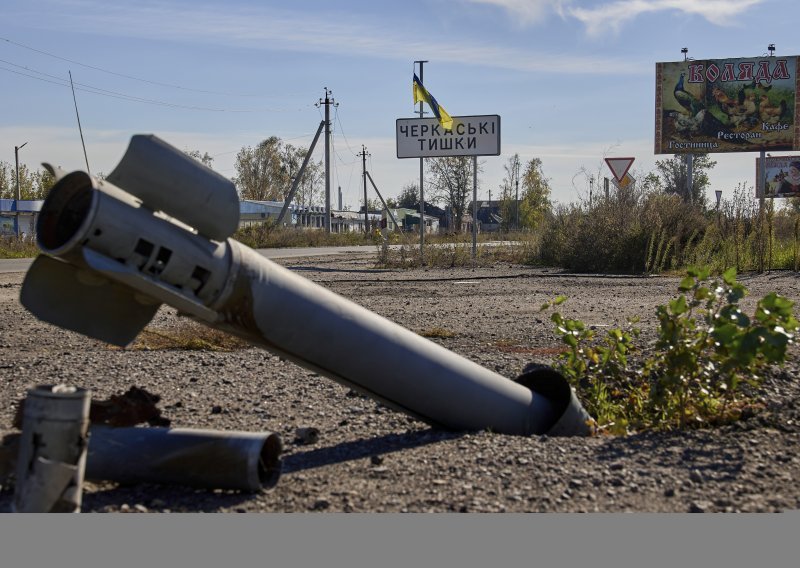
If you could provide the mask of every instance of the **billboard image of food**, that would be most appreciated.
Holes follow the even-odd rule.
[[[779,198],[800,196],[800,154],[791,156],[769,156],[765,158],[766,166],[766,192],[763,191],[764,183],[761,168],[761,159],[756,159],[756,186],[757,196],[769,198]]]
[[[655,154],[772,151],[800,150],[800,126],[797,122],[799,107],[797,97],[800,59],[796,56],[785,57],[766,56],[757,58],[715,59],[656,63],[656,115]]]

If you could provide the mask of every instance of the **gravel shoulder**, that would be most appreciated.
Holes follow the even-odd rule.
[[[800,509],[800,349],[793,345],[791,362],[771,375],[761,392],[768,409],[744,422],[716,430],[575,438],[505,436],[489,432],[464,433],[439,431],[256,347],[225,352],[194,350],[120,350],[35,320],[18,302],[22,273],[0,274],[0,432],[9,432],[17,403],[33,385],[63,382],[92,389],[94,398],[106,398],[136,385],[162,397],[158,406],[175,427],[278,432],[284,440],[283,476],[272,490],[253,493],[143,484],[86,483],[82,510],[94,512],[298,512],[313,511],[384,512],[773,512]],[[375,270],[372,254],[277,260],[280,264],[365,307],[421,334],[439,328],[452,335],[431,340],[509,378],[516,377],[528,362],[550,362],[557,344],[548,317],[537,312],[542,303],[562,294],[569,298],[561,313],[596,326],[623,326],[629,316],[639,316],[644,339],[655,337],[655,307],[675,296],[678,278],[568,275],[558,271],[505,265],[473,269]],[[756,299],[773,290],[800,304],[800,282],[796,273],[741,276],[750,294],[743,304],[750,313]],[[150,328],[166,330],[183,329],[188,323],[170,308],[161,308]],[[298,427],[318,428],[320,440],[310,445],[294,440]],[[12,497],[11,487],[0,488],[0,511],[7,511]]]

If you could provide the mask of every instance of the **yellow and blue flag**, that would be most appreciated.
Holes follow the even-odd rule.
[[[421,102],[426,102],[429,106],[442,127],[446,130],[452,130],[453,126],[453,120],[443,107],[440,106],[436,100],[421,83],[418,77],[414,73],[413,78],[413,90],[414,104]]]

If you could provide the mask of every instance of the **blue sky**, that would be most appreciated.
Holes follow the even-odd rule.
[[[214,155],[213,169],[233,178],[236,151],[273,135],[296,145],[309,145],[323,114],[316,104],[328,87],[339,105],[333,113],[333,187],[342,186],[345,204],[357,209],[362,194],[360,151],[363,143],[369,153],[368,169],[385,197],[398,195],[403,185],[418,180],[419,160],[395,158],[395,119],[415,116],[411,87],[414,60],[424,59],[424,84],[451,115],[499,114],[502,121],[502,156],[481,157],[480,196],[497,195],[508,157],[518,152],[523,161],[541,157],[555,200],[565,203],[588,197],[589,176],[610,176],[604,157],[635,156],[634,178],[652,170],[656,160],[670,156],[653,154],[655,62],[681,60],[683,46],[696,59],[761,56],[773,42],[778,55],[800,55],[800,4],[795,0],[413,0],[398,2],[343,0],[278,2],[270,0],[4,0],[0,32],[0,160],[14,164],[14,146],[29,142],[20,152],[20,161],[34,167],[45,160],[71,170],[85,168],[68,73],[72,73],[91,172],[110,172],[121,158],[133,133],[153,133],[181,149],[198,150]],[[730,196],[737,183],[753,184],[756,153],[714,154],[713,187]]]

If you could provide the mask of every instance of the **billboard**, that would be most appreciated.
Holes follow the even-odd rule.
[[[500,155],[500,115],[479,115],[477,116],[453,116],[453,130],[447,131],[442,128],[436,118],[409,118],[396,120],[397,158],[406,158]]]
[[[800,155],[787,156],[766,157],[766,192],[763,191],[764,180],[762,176],[760,159],[756,159],[756,192],[758,197],[776,198],[800,196]]]
[[[800,125],[797,120],[800,105],[797,97],[800,57],[765,56],[754,58],[692,60],[656,63],[656,105],[655,154],[770,151],[785,151],[800,150]]]

